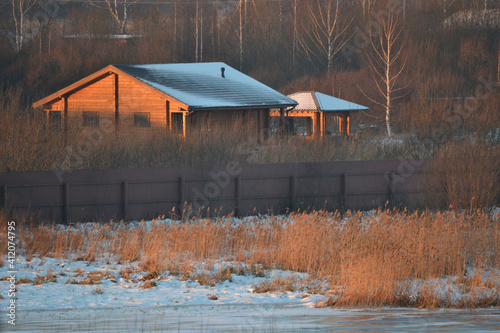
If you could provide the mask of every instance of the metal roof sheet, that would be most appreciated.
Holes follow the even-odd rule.
[[[304,92],[300,92],[294,93],[287,96],[299,102],[293,111],[320,111],[327,112],[350,111],[368,110],[369,108],[361,105],[344,100],[331,96],[322,93],[311,91]]]
[[[297,105],[296,101],[221,62],[211,63],[171,64],[137,65],[113,65],[118,69],[170,96],[188,105],[190,109],[233,108],[258,107],[283,107]],[[224,68],[224,78],[221,74],[221,68]]]

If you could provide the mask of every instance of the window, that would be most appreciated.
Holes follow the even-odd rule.
[[[86,126],[98,126],[99,124],[99,113],[97,112],[83,112],[83,125]]]
[[[49,125],[52,131],[60,131],[61,129],[61,111],[49,111]]]
[[[134,126],[141,127],[149,127],[150,125],[150,114],[145,112],[141,112],[137,113],[134,113]]]
[[[184,132],[183,124],[184,122],[184,117],[183,113],[171,113],[171,125],[172,133],[175,134],[183,134]]]

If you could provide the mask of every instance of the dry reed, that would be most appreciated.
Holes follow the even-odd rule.
[[[335,299],[335,305],[380,305],[473,307],[499,304],[500,234],[499,214],[493,215],[478,210],[472,213],[455,211],[441,212],[404,212],[381,210],[367,213],[329,213],[325,212],[293,213],[287,217],[271,216],[236,222],[232,218],[198,219],[182,222],[155,220],[149,223],[130,224],[126,223],[91,224],[66,227],[48,225],[20,226],[19,234],[19,250],[28,257],[32,255],[71,258],[75,260],[93,260],[109,256],[123,263],[134,263],[138,265],[136,269],[148,271],[151,279],[163,274],[170,274],[212,285],[226,280],[231,281],[231,274],[251,274],[262,277],[267,269],[278,269],[302,272],[316,281],[324,281],[324,287],[318,288]],[[259,286],[259,291],[297,289],[298,284],[291,280],[276,278]],[[467,297],[443,296],[443,282],[450,288],[466,290]],[[234,263],[214,270],[215,261]],[[127,269],[123,269],[122,277],[132,274]],[[303,283],[301,288],[308,291],[307,283]]]

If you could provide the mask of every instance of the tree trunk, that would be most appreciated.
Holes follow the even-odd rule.
[[[195,62],[198,63],[199,51],[199,20],[198,16],[199,4],[198,0],[196,2],[195,27]]]
[[[243,0],[240,0],[239,3],[239,52],[239,67],[240,71],[243,71]]]
[[[294,0],[293,15],[294,15],[293,20],[293,31],[292,58],[293,68],[295,71],[296,59],[297,39],[297,0]]]

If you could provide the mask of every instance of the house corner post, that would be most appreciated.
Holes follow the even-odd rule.
[[[113,109],[114,107],[115,125],[115,130],[118,131],[119,123],[119,81],[118,74],[113,74],[114,79],[113,92],[113,98],[114,102]]]

